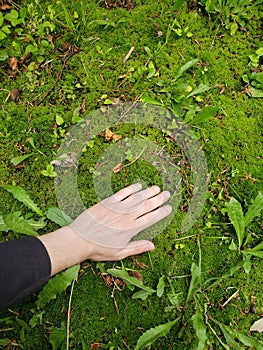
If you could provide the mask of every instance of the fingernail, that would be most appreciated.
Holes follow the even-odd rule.
[[[171,196],[169,191],[163,191],[163,194],[165,199],[169,199]]]
[[[133,188],[135,191],[139,191],[142,187],[142,184],[138,183],[134,183],[136,184],[133,184]]]

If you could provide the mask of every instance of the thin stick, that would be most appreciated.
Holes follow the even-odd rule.
[[[67,316],[67,329],[66,333],[67,331],[66,338],[66,350],[69,350],[69,345],[70,329],[70,324],[71,308],[72,297],[73,293],[74,285],[76,281],[76,279],[74,279],[72,283],[71,288],[69,300]]]
[[[72,57],[79,52],[80,52],[80,49],[78,48],[79,49],[69,50],[69,52],[66,56],[63,62],[62,67],[59,72],[57,78],[51,87],[45,94],[41,100],[37,103],[37,107],[38,106],[45,100],[55,87],[60,80],[61,80],[63,72],[67,63],[71,57]]]
[[[239,291],[239,288],[236,292],[231,295],[228,299],[222,306],[223,307],[224,307],[234,298],[238,295]]]
[[[123,66],[125,64],[131,55],[134,50],[134,48],[136,47],[132,46],[125,57],[124,58],[122,62]]]

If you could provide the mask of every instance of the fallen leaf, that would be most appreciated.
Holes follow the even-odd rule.
[[[101,348],[101,347],[100,343],[94,343],[92,344],[91,345],[91,349],[97,349]]]
[[[250,327],[250,331],[263,332],[263,318],[260,319],[254,322],[254,324]]]
[[[17,58],[15,57],[10,57],[9,60],[9,64],[12,70],[17,70],[18,62]]]
[[[113,171],[115,174],[119,172],[123,169],[123,167],[122,163],[118,163],[113,169]]]
[[[50,34],[48,34],[47,38],[49,43],[53,45],[53,36]]]
[[[17,102],[20,98],[20,94],[19,90],[11,90],[10,94],[10,98],[14,101]]]
[[[0,10],[3,11],[7,10],[11,8],[11,6],[7,4],[1,4],[0,6]]]
[[[104,136],[106,141],[110,141],[112,140],[117,141],[122,138],[122,135],[119,135],[111,131],[109,127],[107,127],[105,132],[101,132],[100,135],[103,136]]]
[[[143,279],[141,274],[137,271],[129,271],[129,275],[136,278],[140,281],[143,282]]]

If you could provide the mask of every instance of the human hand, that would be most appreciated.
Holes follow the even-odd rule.
[[[162,206],[170,197],[170,193],[167,191],[160,192],[159,186],[153,186],[141,191],[142,186],[139,184],[134,184],[121,190],[110,197],[105,199],[88,209],[77,218],[69,227],[84,239],[95,245],[102,247],[120,250],[132,246],[138,246],[138,241],[134,241],[130,242],[138,233],[159,221],[171,213],[171,205]],[[154,246],[148,241],[142,241],[147,242],[147,246],[152,248]]]

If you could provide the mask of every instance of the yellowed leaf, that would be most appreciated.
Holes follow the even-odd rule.
[[[109,127],[107,127],[105,133],[105,139],[106,141],[110,141],[112,140],[117,141],[122,138],[122,135],[119,135],[111,131]]]
[[[16,57],[10,57],[9,60],[9,64],[12,70],[17,70],[18,61]]]
[[[120,172],[123,168],[123,167],[122,163],[118,163],[113,169],[113,172],[116,173]]]

